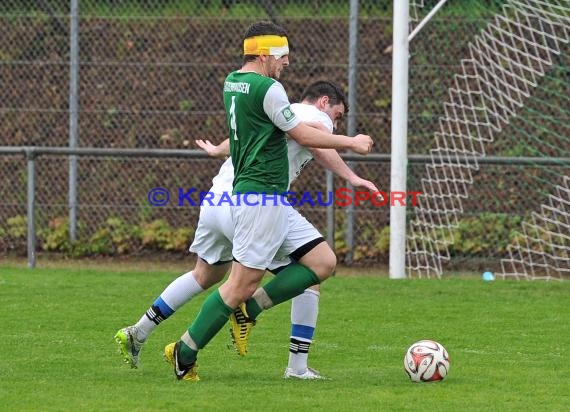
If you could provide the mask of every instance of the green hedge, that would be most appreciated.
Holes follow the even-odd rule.
[[[89,256],[115,256],[143,252],[183,252],[187,250],[194,236],[194,227],[174,227],[162,218],[133,225],[117,217],[111,217],[98,227],[90,237],[73,242],[69,241],[69,226],[67,218],[58,217],[49,221],[48,227],[39,231],[37,238],[38,249],[47,252],[58,252],[72,257]],[[523,217],[501,213],[483,213],[476,216],[462,217],[455,228],[432,230],[430,236],[440,241],[438,244],[441,252],[446,242],[451,256],[474,258],[481,258],[506,255],[509,246],[523,239],[520,231]],[[373,221],[368,221],[359,227],[352,261],[361,262],[373,260],[387,262],[389,252],[390,226],[376,226]],[[7,220],[5,229],[0,227],[0,244],[4,245],[4,250],[17,250],[24,253],[27,233],[27,220],[25,216],[17,215]],[[337,214],[335,237],[336,253],[343,261],[349,251],[345,241],[344,222],[345,214]],[[532,235],[537,239],[535,247],[541,247],[540,239],[547,240],[549,235],[548,228]],[[80,223],[77,233],[82,233],[84,228]]]
[[[72,257],[93,256],[116,256],[144,251],[169,252],[183,252],[187,249],[194,235],[194,229],[186,227],[179,228],[171,226],[165,219],[159,219],[141,223],[137,225],[130,225],[120,218],[110,217],[87,239],[83,238],[73,242],[69,240],[69,222],[67,218],[58,217],[49,221],[48,227],[40,230],[37,235],[37,244],[39,250],[47,252],[58,252]],[[15,250],[21,252],[25,250],[27,231],[27,217],[18,215],[7,220],[7,229],[0,228],[0,244],[4,245],[4,250]],[[84,226],[79,224],[77,233],[82,233]]]

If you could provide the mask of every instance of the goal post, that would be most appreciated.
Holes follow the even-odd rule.
[[[391,50],[393,54],[392,69],[392,113],[391,136],[391,162],[390,185],[391,193],[407,193],[408,142],[407,138],[408,128],[408,96],[409,74],[409,43],[448,0],[440,0],[410,34],[410,6],[414,7],[414,16],[418,15],[415,11],[418,7],[424,7],[423,2],[417,4],[408,0],[394,1],[393,20],[393,42]],[[390,202],[390,228],[389,275],[390,279],[401,279],[406,278],[406,223],[407,206]]]
[[[392,79],[392,114],[391,137],[391,178],[390,189],[392,193],[398,192],[405,193],[407,176],[407,133],[408,111],[408,86],[409,74],[408,70],[409,50],[408,46],[409,22],[409,0],[401,0],[394,2],[393,28],[393,56]],[[391,203],[390,210],[390,226],[389,275],[390,279],[401,279],[406,277],[405,264],[406,230],[406,206]]]

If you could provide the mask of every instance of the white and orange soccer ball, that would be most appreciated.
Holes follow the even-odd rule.
[[[447,350],[438,342],[431,340],[421,340],[411,345],[406,352],[404,359],[404,369],[413,382],[434,382],[443,380],[449,372],[450,366],[450,360]]]

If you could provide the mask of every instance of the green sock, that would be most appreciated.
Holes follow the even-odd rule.
[[[190,365],[196,362],[198,351],[193,350],[193,349],[188,346],[183,342],[181,342],[179,356],[180,363],[184,365]]]
[[[255,320],[257,317],[263,310],[257,303],[255,299],[251,297],[245,303],[247,313],[250,319]]]
[[[204,302],[200,311],[194,321],[188,329],[188,333],[196,344],[198,349],[202,349],[221,329],[226,323],[231,313],[233,313],[233,309],[226,305],[222,299],[218,289],[208,296]],[[196,361],[197,352],[183,343],[180,348],[180,359],[183,364],[189,364]]]
[[[268,283],[262,287],[271,301],[273,306],[277,305],[294,297],[302,293],[307,288],[321,282],[313,271],[307,267],[298,263],[294,263],[284,269]],[[248,315],[251,319],[256,319],[261,312],[269,307],[261,307],[253,297],[246,301],[246,308]]]

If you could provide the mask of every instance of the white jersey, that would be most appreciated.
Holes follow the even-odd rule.
[[[289,138],[287,143],[289,167],[289,185],[298,177],[301,171],[313,157],[311,151],[307,148],[299,144],[294,140]],[[329,116],[325,113],[319,110],[313,105],[308,104],[294,103],[291,108],[298,118],[303,121],[321,122],[331,134],[333,130],[333,123]],[[231,158],[228,158],[221,167],[219,172],[213,179],[213,185],[209,191],[218,194],[231,193],[233,189],[234,170]]]

